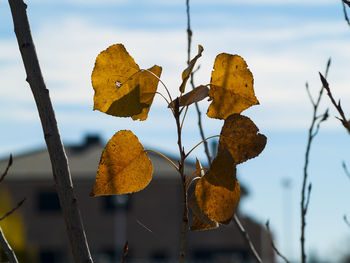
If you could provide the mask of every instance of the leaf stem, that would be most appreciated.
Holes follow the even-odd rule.
[[[163,81],[155,74],[149,70],[147,69],[141,69],[141,71],[145,71],[151,74],[156,78],[158,79],[161,84],[162,84],[166,91],[169,97],[170,101],[172,101],[172,98],[170,93],[167,87]]]
[[[187,116],[188,108],[190,107],[186,106],[186,109],[182,120],[180,128],[182,132],[183,125],[185,120],[186,114]],[[181,115],[181,110],[180,113]]]
[[[167,98],[161,93],[157,91],[158,92],[154,92],[159,95],[165,100],[168,105],[171,103],[167,100],[169,99],[165,99]]]
[[[188,177],[186,181],[186,186],[192,178],[196,175],[197,171],[198,170],[195,171]],[[209,169],[205,168],[201,168],[200,170],[202,171],[206,171]]]
[[[185,158],[187,158],[193,150],[199,146],[200,144],[206,142],[206,141],[215,137],[220,137],[220,135],[215,135],[208,137],[198,143],[186,154]]]
[[[168,157],[159,152],[149,149],[146,149],[143,151],[148,152],[152,152],[159,155],[169,162],[178,172],[179,170],[179,169],[175,164],[175,163],[171,161]]]

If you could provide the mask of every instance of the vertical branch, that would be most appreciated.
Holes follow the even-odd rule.
[[[308,180],[308,169],[310,153],[312,142],[314,138],[317,134],[319,130],[320,123],[326,120],[328,116],[328,108],[325,113],[319,116],[317,115],[319,106],[324,90],[324,84],[320,90],[316,101],[313,100],[307,85],[306,83],[306,87],[310,100],[313,107],[313,112],[311,124],[308,131],[308,138],[306,150],[305,155],[303,174],[300,209],[301,209],[301,235],[300,239],[301,251],[301,262],[306,263],[305,242],[305,238],[306,216],[307,212],[311,193],[311,182],[308,186],[307,193],[306,191],[306,187]],[[326,68],[325,75],[327,77],[331,61],[329,58]]]
[[[0,244],[2,248],[6,254],[10,263],[18,263],[17,257],[16,256],[13,250],[7,241],[5,237],[1,228],[0,226]]]
[[[53,175],[67,229],[67,233],[69,238],[74,260],[76,262],[92,263],[92,259],[90,254],[80,213],[74,191],[67,159],[61,140],[54,112],[49,95],[49,91],[46,87],[41,71],[34,44],[31,34],[30,27],[26,11],[27,5],[21,0],[9,0],[16,36],[27,76],[27,81],[31,88],[38,110],[43,130],[44,136],[49,154],[52,166]]]
[[[192,36],[192,32],[190,24],[190,9],[189,0],[186,0],[186,4],[187,24],[187,37],[188,41],[187,54],[187,64],[189,64],[191,59],[191,50]],[[199,106],[197,102],[195,102],[195,106],[198,118],[198,125],[200,133],[202,140],[205,140],[205,136],[202,123],[201,112],[199,108]],[[204,150],[206,154],[208,161],[208,166],[210,165],[212,160],[207,141],[204,141]],[[193,73],[191,73],[190,84],[191,82],[192,89],[195,89]]]
[[[178,167],[178,171],[181,177],[183,190],[183,202],[182,209],[183,207],[182,224],[181,236],[180,253],[180,262],[183,263],[185,259],[186,241],[187,232],[188,228],[188,215],[187,200],[187,196],[186,177],[184,173],[184,163],[186,156],[184,149],[182,145],[181,132],[180,114],[179,105],[179,99],[178,97],[175,101],[174,110],[174,116],[176,121],[178,140],[178,144],[180,155],[180,159]]]
[[[234,222],[239,230],[242,236],[246,242],[251,253],[254,257],[257,262],[262,263],[261,259],[256,250],[248,234],[241,223],[239,219],[235,214],[234,217]],[[204,150],[208,160],[208,166],[210,166],[212,159],[206,139],[202,123],[201,114],[198,103],[196,101],[195,103],[196,110],[198,117],[198,125],[201,137],[204,144]],[[188,55],[187,62],[189,65],[191,54],[192,30],[191,31],[190,20],[190,9],[189,0],[186,0],[187,27],[187,31],[188,45],[187,51]],[[195,88],[193,74],[192,72],[190,82],[193,90]]]

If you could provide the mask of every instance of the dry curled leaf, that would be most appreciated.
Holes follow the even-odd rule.
[[[257,156],[262,152],[267,142],[267,138],[263,135],[257,132],[260,131],[255,124],[248,117],[238,114],[233,114],[226,119],[222,128],[219,141],[218,151],[228,150],[234,160],[235,164],[239,164]]]
[[[201,57],[203,50],[204,50],[202,46],[200,45],[198,45],[198,53],[189,63],[188,67],[183,71],[182,76],[182,80],[183,80],[181,84],[179,89],[181,93],[184,93],[186,84],[193,70],[195,64],[199,57]]]
[[[207,216],[212,221],[224,224],[228,224],[232,218],[237,209],[240,197],[240,189],[239,184],[236,178],[236,168],[231,155],[227,150],[224,150],[220,152],[219,151],[217,156],[213,161],[208,172],[196,182],[195,193],[196,200],[201,212]]]
[[[116,133],[107,144],[102,154],[97,173],[96,181],[91,195],[94,196],[123,194],[136,192],[142,190],[148,185],[152,178],[153,169],[152,164],[137,137],[130,131],[123,130]]]
[[[132,117],[135,119],[145,120],[146,118],[158,85],[158,79],[161,74],[161,67],[155,65],[149,69],[155,76],[151,73],[140,69],[133,59],[122,44],[115,44],[103,51],[97,56],[91,78],[93,87],[95,91],[94,98],[94,109],[114,116],[125,117]]]
[[[198,102],[208,97],[208,92],[209,90],[207,86],[201,85],[199,86],[187,93],[179,97],[179,105],[180,107],[184,106],[188,106],[196,102]],[[175,100],[168,105],[168,108],[173,107],[174,103],[175,105]]]
[[[255,96],[253,86],[253,76],[251,72],[248,68],[247,64],[243,58],[237,55],[222,53],[217,56],[214,63],[214,67],[211,76],[210,88],[209,93],[209,97],[213,100],[208,109],[207,115],[212,118],[225,119],[229,116],[235,113],[239,113],[253,105],[260,104]]]

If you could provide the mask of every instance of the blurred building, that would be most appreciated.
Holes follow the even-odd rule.
[[[129,245],[128,262],[177,262],[179,253],[182,208],[180,179],[173,167],[159,155],[149,154],[154,168],[153,179],[148,187],[142,191],[131,195],[96,197],[89,196],[93,186],[99,161],[104,145],[97,136],[87,136],[83,144],[79,145],[66,147],[72,177],[91,251],[95,262],[119,262],[126,240]],[[36,257],[36,261],[44,263],[68,262],[72,261],[66,230],[53,180],[49,158],[46,148],[19,155],[14,157],[14,162],[2,186],[6,188],[15,203],[26,197],[24,205],[16,213],[22,214],[24,225],[24,239],[26,245]],[[189,232],[186,257],[189,262],[230,262],[234,263],[247,262],[254,262],[244,240],[232,222],[229,226],[222,226],[216,230]],[[259,254],[268,262],[274,262],[274,257],[268,236],[264,227],[248,217],[240,215],[241,220],[256,247]],[[7,164],[7,159],[2,159],[0,163],[0,172],[4,170]],[[187,164],[186,171],[195,170],[194,164]]]

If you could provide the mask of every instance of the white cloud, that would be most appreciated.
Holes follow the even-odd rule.
[[[234,29],[204,30],[197,31],[193,40],[194,45],[200,43],[206,48],[200,61],[201,69],[196,75],[196,84],[209,83],[211,69],[216,55],[221,52],[238,53],[245,58],[255,77],[255,91],[262,105],[257,111],[263,110],[265,106],[278,109],[285,114],[284,118],[289,122],[278,121],[281,117],[278,113],[268,118],[274,122],[273,127],[287,125],[297,127],[303,126],[304,119],[289,110],[282,109],[297,107],[300,113],[309,111],[309,103],[304,89],[305,81],[309,80],[311,89],[320,85],[317,72],[323,69],[327,58],[330,54],[335,62],[331,69],[330,80],[342,101],[350,100],[347,82],[346,62],[350,60],[350,55],[347,51],[349,38],[346,36],[348,29],[338,22],[330,23],[316,23],[294,26],[287,28],[270,28],[255,31],[242,28],[241,30]],[[148,68],[154,64],[163,65],[162,78],[174,95],[181,80],[180,75],[185,66],[186,56],[186,36],[183,30],[159,30],[155,31],[125,30],[105,27],[100,28],[82,17],[66,17],[66,19],[52,23],[48,22],[35,29],[34,36],[42,70],[54,104],[63,105],[74,104],[92,106],[93,90],[89,81],[95,58],[98,53],[114,43],[124,43],[128,51],[142,68]],[[1,97],[9,100],[32,101],[32,96],[26,83],[23,68],[19,61],[17,45],[14,41],[1,41],[0,46],[0,59],[11,63],[1,65],[0,77],[7,88],[0,90]],[[164,101],[158,96],[155,101],[155,105],[164,105]],[[164,88],[160,85],[159,90],[165,94]],[[19,110],[22,105],[12,106]]]

